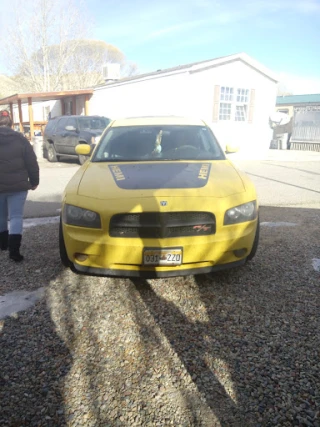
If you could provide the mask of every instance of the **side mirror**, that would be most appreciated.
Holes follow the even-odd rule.
[[[226,146],[225,153],[229,154],[230,153],[235,153],[239,151],[239,147],[235,145],[227,144]]]
[[[89,156],[91,153],[91,146],[87,144],[78,144],[75,148],[76,153],[79,155]]]
[[[71,126],[67,126],[64,128],[68,131],[76,131],[76,128],[74,126],[70,125]]]

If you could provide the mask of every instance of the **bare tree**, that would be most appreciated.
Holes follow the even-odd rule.
[[[293,93],[289,90],[288,89],[286,83],[281,81],[278,83],[277,92],[277,96],[284,96],[293,95]]]
[[[126,60],[125,56],[118,48],[103,41],[95,40],[82,40],[77,42],[76,46],[72,46],[70,50],[72,53],[67,61],[64,75],[64,87],[71,89],[72,87],[82,88],[94,86],[103,82],[102,67],[108,63],[118,63],[120,66],[120,76],[128,76],[136,73],[137,71],[136,65]],[[68,43],[72,45],[73,41]]]
[[[116,48],[103,42],[93,42],[87,39],[90,28],[90,23],[82,0],[35,0],[31,3],[20,0],[16,0],[13,9],[14,22],[7,30],[7,40],[5,52],[7,66],[13,74],[22,91],[44,92],[68,89],[78,89],[91,86],[100,82],[102,75],[102,62],[119,62],[124,70],[128,65],[123,54]],[[134,65],[130,68],[134,70]]]
[[[11,95],[18,92],[18,87],[15,81],[11,78],[7,76],[1,74],[0,77],[0,99]]]

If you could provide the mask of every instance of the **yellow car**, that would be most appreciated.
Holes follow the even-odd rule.
[[[175,117],[143,117],[113,120],[106,129],[92,154],[88,145],[77,145],[76,150],[78,155],[91,156],[68,183],[63,196],[59,242],[62,263],[76,272],[95,275],[139,277],[165,277],[213,272],[218,270],[239,266],[252,259],[258,247],[259,233],[258,204],[254,184],[226,158],[210,127],[200,120]]]

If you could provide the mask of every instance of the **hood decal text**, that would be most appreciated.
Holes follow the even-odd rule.
[[[158,163],[124,164],[114,165],[108,165],[111,173],[118,187],[124,189],[143,189],[184,188],[199,188],[205,186],[209,178],[211,165],[210,163],[194,163],[178,162],[174,163],[160,162]]]

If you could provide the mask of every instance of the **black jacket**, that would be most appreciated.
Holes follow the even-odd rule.
[[[24,136],[8,127],[0,127],[0,193],[26,191],[39,184],[39,167],[36,156],[30,143]]]

